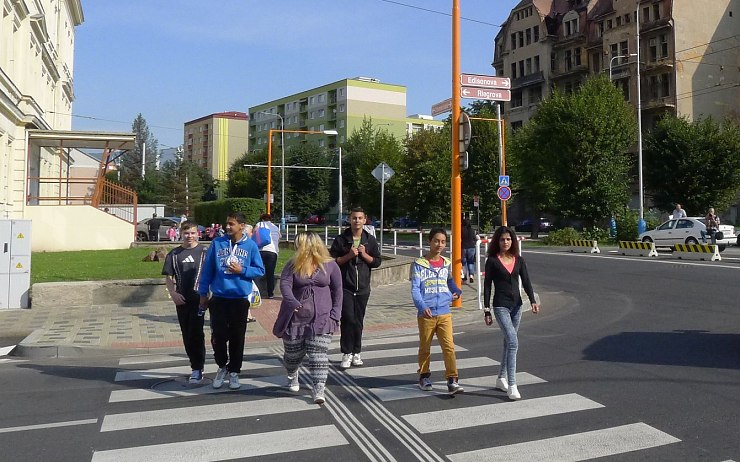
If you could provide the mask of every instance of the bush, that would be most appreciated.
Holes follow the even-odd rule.
[[[220,223],[225,226],[225,219],[230,213],[239,212],[243,213],[248,223],[252,224],[256,223],[260,215],[264,212],[265,204],[262,200],[253,198],[230,198],[221,200],[198,203],[195,207],[195,220],[200,224],[206,226],[212,223]]]
[[[617,241],[634,241],[638,240],[638,229],[639,211],[626,208],[618,212],[617,212],[615,216],[617,224]],[[650,230],[655,228],[661,223],[659,213],[654,211],[648,211],[644,216],[646,223],[646,230]]]
[[[549,245],[563,246],[570,245],[570,241],[573,240],[582,239],[581,235],[573,227],[567,227],[562,229],[553,231],[548,234],[549,235],[542,239],[544,244]]]
[[[589,240],[595,240],[602,243],[611,241],[608,230],[600,228],[595,226],[593,227],[584,229],[582,233],[582,238]]]

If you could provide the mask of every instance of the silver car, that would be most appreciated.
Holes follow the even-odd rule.
[[[639,239],[643,242],[654,242],[657,247],[664,247],[679,243],[680,244],[693,244],[702,243],[702,237],[701,232],[706,230],[703,217],[686,217],[688,218],[671,219],[661,224],[655,229],[640,234]],[[727,225],[720,225],[719,229],[723,234],[722,239],[718,239],[717,243],[722,251],[727,246],[735,243],[736,239],[733,226]],[[709,244],[711,242],[711,238],[707,235],[706,239]]]

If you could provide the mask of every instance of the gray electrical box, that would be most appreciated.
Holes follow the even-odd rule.
[[[0,309],[29,308],[29,300],[31,265],[31,220],[0,220]]]

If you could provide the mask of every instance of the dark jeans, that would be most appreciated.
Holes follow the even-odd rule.
[[[152,241],[159,241],[159,229],[149,229],[149,240]]]
[[[246,299],[230,299],[213,296],[208,303],[211,322],[211,343],[214,353],[214,359],[219,368],[227,368],[229,372],[240,372],[242,367],[249,303]]]
[[[264,283],[260,285],[260,289],[266,286],[267,293],[262,295],[271,298],[274,296],[275,280],[275,272],[278,254],[268,251],[259,251],[262,258],[265,270],[265,274],[263,277]]]
[[[205,352],[204,327],[204,316],[197,316],[199,301],[197,297],[193,300],[189,301],[184,305],[180,305],[176,306],[177,315],[183,338],[184,347],[193,370],[202,370],[204,367],[206,351]]]
[[[341,326],[340,346],[342,354],[355,354],[361,352],[363,327],[364,319],[366,308],[370,294],[355,295],[352,291],[344,290],[341,319]]]

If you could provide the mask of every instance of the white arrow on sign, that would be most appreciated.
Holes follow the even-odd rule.
[[[461,97],[466,98],[483,100],[506,101],[511,101],[511,91],[503,89],[499,90],[494,90],[475,87],[461,87],[461,92],[460,90]]]

